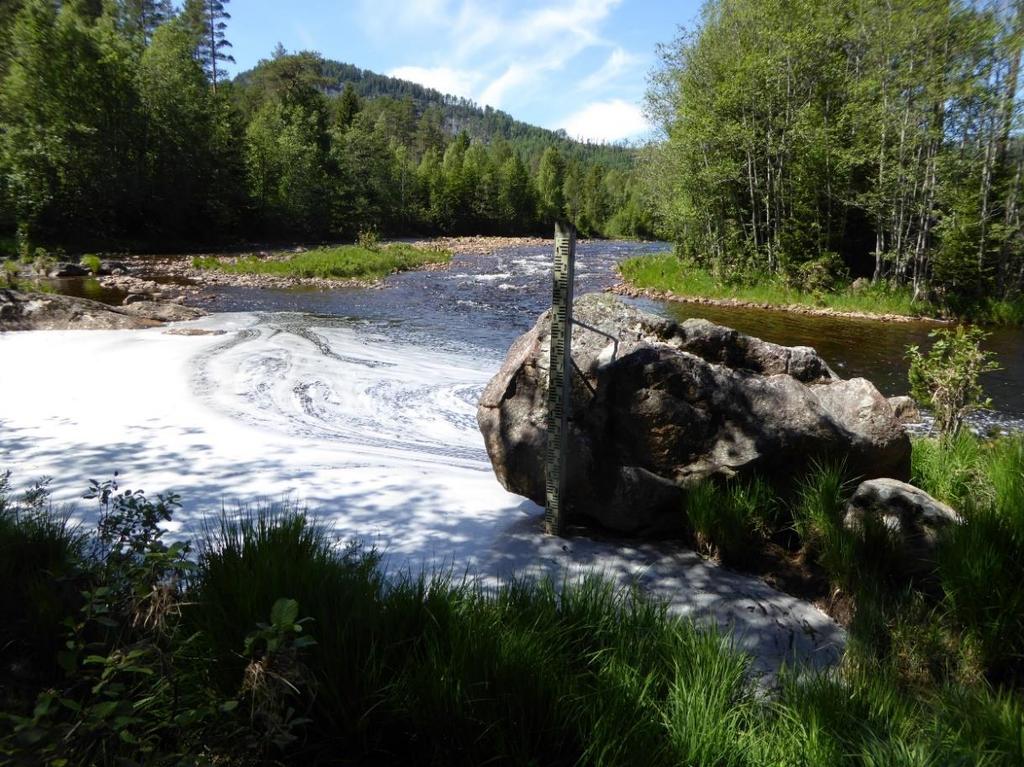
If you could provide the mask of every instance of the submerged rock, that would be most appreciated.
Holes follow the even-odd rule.
[[[908,576],[930,574],[934,569],[936,558],[936,547],[940,531],[962,520],[952,508],[912,485],[891,478],[881,478],[864,481],[857,488],[847,505],[844,517],[844,527],[861,535],[868,534],[871,529],[884,533],[890,539],[896,559],[892,565],[898,573]]]
[[[88,269],[78,264],[67,262],[62,262],[48,272],[48,276],[52,278],[83,277],[91,274]]]
[[[782,483],[803,473],[814,459],[843,458],[851,471],[865,477],[908,477],[911,444],[886,399],[865,379],[840,380],[812,348],[779,346],[703,320],[693,319],[680,323],[645,313],[607,294],[588,294],[575,301],[574,317],[618,339],[617,348],[605,337],[578,326],[573,329],[573,359],[579,371],[574,377],[570,414],[566,504],[571,519],[595,521],[615,531],[630,533],[680,527],[686,487],[703,479],[759,474]],[[550,342],[550,311],[512,345],[502,367],[481,396],[477,417],[495,473],[506,489],[545,504],[546,404]]]

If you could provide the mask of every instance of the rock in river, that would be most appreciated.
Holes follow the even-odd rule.
[[[156,326],[164,323],[193,319],[205,315],[204,311],[167,302],[152,301],[125,307],[114,307],[87,299],[56,294],[25,292],[0,289],[0,331],[17,330],[114,329],[136,329]]]
[[[703,320],[692,319],[679,323],[643,312],[607,294],[588,294],[575,301],[574,317],[618,339],[617,350],[607,338],[577,325],[573,331],[573,360],[580,373],[574,375],[570,414],[566,504],[571,519],[593,521],[612,530],[628,533],[678,528],[687,487],[703,479],[759,474],[783,485],[800,476],[816,458],[842,458],[852,472],[865,478],[909,476],[910,442],[886,398],[865,379],[841,380],[811,347],[782,347]],[[477,417],[495,473],[506,489],[545,504],[546,399],[550,345],[550,310],[510,348],[502,367],[486,388],[479,403]]]

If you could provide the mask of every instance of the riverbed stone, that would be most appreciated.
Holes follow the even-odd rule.
[[[935,570],[936,548],[941,531],[963,521],[955,510],[912,485],[892,478],[878,478],[861,482],[848,502],[844,515],[844,527],[861,536],[870,535],[873,530],[889,537],[893,571],[905,576],[928,576]]]
[[[78,264],[67,262],[62,262],[48,272],[48,277],[53,278],[84,277],[90,274],[88,269]]]
[[[574,317],[614,337],[617,347],[606,337],[576,325],[573,330],[573,393],[569,411],[566,509],[571,520],[593,522],[624,534],[679,529],[686,490],[699,480],[762,475],[782,486],[791,485],[818,459],[843,459],[850,471],[864,477],[909,477],[910,442],[885,398],[866,379],[841,380],[812,348],[780,346],[704,320],[692,319],[681,323],[646,313],[608,294],[588,294],[575,301]],[[508,490],[545,504],[546,403],[550,346],[550,311],[512,345],[502,366],[481,395],[477,417],[496,476]]]
[[[168,322],[196,319],[207,314],[203,310],[167,302],[148,302],[119,307],[111,306],[83,298],[53,294],[0,289],[0,331],[26,330],[109,329],[139,329],[153,327]]]
[[[907,395],[888,397],[888,401],[893,410],[896,417],[903,423],[919,423],[921,420],[921,415],[917,404],[913,398]]]

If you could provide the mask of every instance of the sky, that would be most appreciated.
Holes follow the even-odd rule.
[[[226,6],[232,17],[226,32],[236,61],[233,73],[247,69],[269,55],[279,41],[288,51],[314,50],[328,58],[413,81],[497,108],[521,120],[552,129],[564,129],[570,136],[596,141],[639,140],[651,132],[642,110],[648,74],[656,63],[656,44],[674,39],[680,25],[690,25],[699,14],[700,0],[557,0],[542,3],[531,0],[279,0],[233,0]]]

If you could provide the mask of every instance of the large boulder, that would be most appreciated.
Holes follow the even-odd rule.
[[[630,533],[679,527],[686,489],[698,480],[759,474],[782,484],[799,477],[815,459],[844,459],[850,471],[865,477],[909,477],[910,442],[886,399],[865,379],[840,380],[812,348],[779,346],[703,320],[693,319],[680,323],[645,313],[607,294],[588,294],[575,301],[574,317],[618,339],[618,349],[605,337],[577,325],[573,330],[573,360],[580,373],[574,375],[570,412],[566,507],[571,518],[594,521],[612,530]],[[502,366],[480,397],[477,417],[495,473],[506,489],[545,504],[546,403],[550,346],[550,311],[512,345]]]
[[[895,573],[906,576],[927,576],[934,570],[936,559],[936,548],[941,531],[962,521],[952,508],[912,485],[890,478],[881,478],[864,481],[857,487],[846,508],[843,521],[846,528],[858,535],[867,536],[873,531],[885,535],[889,540],[894,557],[891,564]]]

